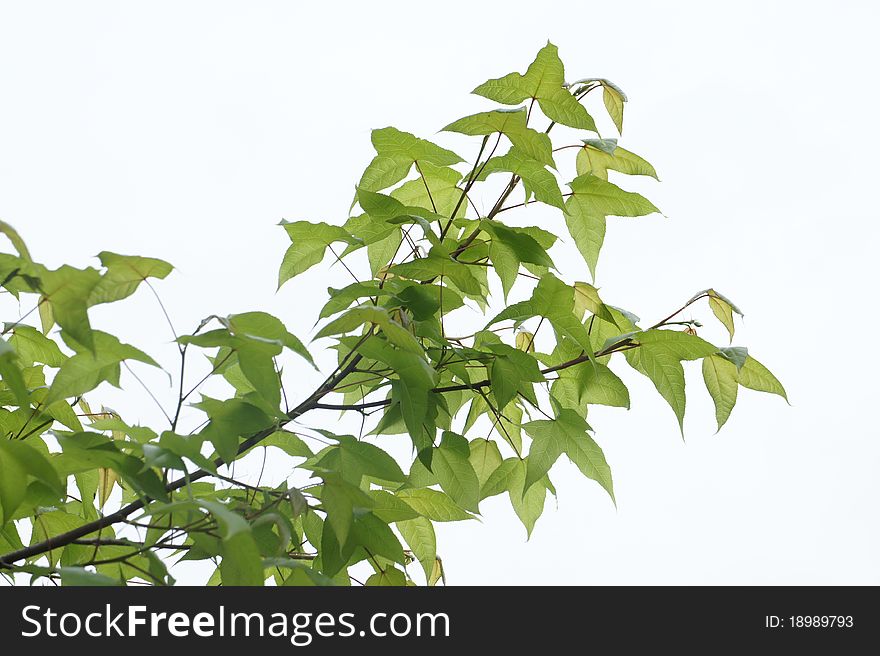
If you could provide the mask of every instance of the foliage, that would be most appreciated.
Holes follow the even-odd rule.
[[[359,182],[350,218],[340,224],[297,221],[281,225],[289,245],[280,267],[280,286],[332,256],[356,280],[329,291],[315,339],[336,352],[337,364],[314,391],[289,406],[281,372],[314,366],[311,351],[277,318],[261,311],[206,318],[195,332],[177,337],[180,361],[172,364],[180,394],[167,426],[139,426],[96,404],[105,384],[120,386],[123,366],[160,367],[148,354],[93,326],[89,311],[98,304],[117,303],[172,272],[171,265],[156,259],[101,252],[99,268],[47,267],[36,262],[11,226],[0,224],[14,251],[0,254],[0,280],[6,292],[33,310],[3,327],[0,345],[0,565],[5,572],[73,583],[173,583],[174,564],[202,560],[213,568],[210,584],[318,584],[439,582],[444,575],[433,524],[475,519],[485,498],[505,493],[530,534],[554,487],[549,476],[563,455],[615,500],[611,469],[587,419],[591,404],[630,408],[630,393],[613,368],[626,364],[650,379],[682,425],[686,406],[683,362],[698,360],[721,428],[743,387],[786,396],[781,383],[743,347],[716,346],[696,335],[697,322],[676,320],[682,311],[704,301],[733,339],[738,308],[715,289],[701,291],[670,316],[652,325],[605,301],[591,282],[565,283],[554,262],[558,236],[565,228],[594,275],[609,217],[642,217],[659,211],[649,200],[610,181],[610,174],[657,176],[646,160],[600,135],[582,100],[599,90],[612,122],[621,130],[626,96],[606,79],[586,79],[567,85],[556,47],[547,43],[525,74],[513,73],[480,85],[474,92],[502,106],[451,122],[444,130],[474,137],[479,152],[471,163],[450,150],[391,127],[372,132],[376,153]],[[230,466],[257,446],[290,457],[290,476],[309,474],[308,484],[246,485]],[[509,222],[507,211],[533,203],[552,206],[558,220],[539,227]],[[325,430],[336,422],[320,409],[363,417],[359,437]],[[386,450],[393,439],[408,439],[412,457],[402,464]],[[229,383],[225,399],[199,393],[209,378]],[[194,354],[207,354],[210,370],[191,385]],[[566,149],[576,149],[574,172],[565,177],[556,161]],[[553,148],[556,124],[583,139]],[[460,337],[455,329],[479,321],[474,333]],[[519,188],[523,201],[509,203]]]

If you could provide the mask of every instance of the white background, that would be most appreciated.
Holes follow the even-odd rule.
[[[370,129],[390,125],[452,145],[470,159],[478,144],[434,134],[451,120],[494,105],[467,92],[486,79],[525,68],[548,38],[559,46],[569,79],[596,75],[614,80],[629,94],[622,144],[651,160],[663,181],[623,181],[650,196],[667,217],[611,220],[596,279],[607,301],[634,310],[651,323],[710,285],[733,298],[747,314],[735,338],[774,371],[786,386],[792,403],[743,389],[731,420],[718,436],[698,367],[690,367],[686,443],[682,442],[672,413],[647,381],[617,364],[634,397],[632,411],[598,409],[589,416],[613,470],[619,508],[567,463],[557,465],[558,508],[551,503],[530,541],[503,497],[484,503],[484,521],[439,527],[440,548],[451,583],[710,584],[880,584],[876,354],[878,213],[876,207],[878,134],[876,6],[868,2],[764,2],[655,2],[229,3],[223,2],[1,3],[0,19],[0,217],[16,226],[41,262],[85,266],[99,250],[158,256],[176,264],[177,272],[156,287],[180,330],[189,331],[207,314],[265,308],[306,339],[330,284],[345,285],[345,273],[325,263],[275,293],[277,268],[287,243],[279,219],[344,222],[355,183],[371,155]],[[93,322],[175,365],[168,332],[148,291],[120,305],[93,312]],[[103,398],[133,421],[161,421],[161,416],[130,379],[134,402],[110,390]],[[304,370],[288,374],[288,394],[296,399],[318,378]],[[560,228],[559,214],[530,207],[518,220]],[[563,248],[561,270],[569,280],[587,278],[586,268]],[[707,338],[724,342],[705,305],[687,316],[705,320]],[[166,379],[144,372],[166,406],[173,398]],[[4,305],[4,321],[26,309]]]

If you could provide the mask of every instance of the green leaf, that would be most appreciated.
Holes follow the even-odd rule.
[[[451,216],[453,210],[458,205],[456,218],[465,216],[467,208],[467,203],[463,202],[459,205],[462,192],[458,185],[463,175],[453,168],[437,166],[426,161],[420,161],[418,166],[420,174],[418,179],[408,181],[391,192],[391,196],[398,200],[405,206],[415,206],[432,210],[445,217]]]
[[[409,385],[404,379],[395,379],[391,381],[392,393],[392,400],[399,405],[402,417],[408,432],[412,439],[414,447],[419,454],[433,446],[431,434],[426,428],[425,422],[428,414],[428,396],[430,388],[419,385],[415,386]]]
[[[350,435],[332,436],[338,441],[338,445],[322,451],[317,462],[317,466],[337,473],[346,480],[355,485],[360,485],[364,475],[391,482],[405,482],[406,477],[395,460],[387,453],[378,447],[365,441],[360,441]],[[336,535],[341,537],[339,530]]]
[[[427,580],[429,580],[437,557],[437,547],[435,531],[430,520],[423,517],[418,517],[413,519],[396,522],[396,526],[404,540],[422,567]]]
[[[29,392],[20,368],[17,355],[14,347],[0,337],[0,379],[13,394],[18,404],[23,407],[30,407],[30,402]]]
[[[601,299],[598,293],[598,289],[588,283],[578,281],[573,284],[575,293],[574,298],[574,307],[576,316],[583,319],[585,312],[589,312],[597,317],[622,329],[629,328],[619,324],[612,311]]]
[[[374,556],[380,556],[401,564],[405,564],[405,555],[398,539],[388,525],[372,513],[367,513],[355,517],[352,529],[352,540]]]
[[[588,266],[591,276],[595,280],[599,253],[604,242],[606,227],[606,218],[588,201],[573,194],[566,202],[566,212],[565,219],[567,228],[578,249]]]
[[[34,328],[23,324],[17,324],[14,329],[9,342],[15,349],[20,361],[25,365],[30,365],[36,363],[43,363],[53,367],[60,367],[66,359],[57,344]]]
[[[587,263],[594,278],[599,252],[604,241],[606,216],[636,217],[648,215],[659,211],[652,203],[639,194],[625,191],[613,184],[591,174],[578,176],[570,184],[572,194],[565,203],[566,212],[565,219],[570,233],[576,245]]]
[[[222,559],[220,565],[220,575],[224,586],[262,586],[265,580],[261,554],[250,531],[235,532],[231,537],[224,539],[222,549]]]
[[[89,305],[93,305],[118,301],[132,295],[141,283],[150,278],[163,279],[169,275],[173,269],[172,265],[162,260],[138,256],[127,256],[106,251],[99,253],[98,258],[107,270],[92,290],[89,299]]]
[[[576,171],[578,176],[591,174],[604,180],[608,180],[608,169],[629,175],[649,176],[659,180],[656,171],[652,165],[641,157],[617,145],[616,139],[591,140],[585,139],[583,148],[578,151],[576,159]]]
[[[474,297],[483,297],[485,292],[484,285],[474,274],[471,270],[472,268],[432,248],[428,256],[395,265],[390,268],[389,272],[400,277],[424,282],[428,282],[441,277],[450,282],[464,294]]]
[[[233,462],[238,453],[239,439],[253,434],[270,426],[273,422],[265,412],[253,405],[241,399],[234,398],[221,402],[216,401],[203,397],[202,401],[194,406],[204,410],[210,418],[208,425],[198,433],[201,438],[212,443],[220,457],[227,463]]]
[[[56,497],[60,497],[63,492],[62,482],[57,472],[46,458],[37,450],[24,442],[4,439],[0,439],[0,490],[0,526],[10,519],[24,500],[30,481],[36,481],[43,485]]]
[[[683,332],[667,330],[650,330],[634,335],[640,347],[625,351],[626,359],[631,366],[648,377],[673,410],[683,435],[683,424],[686,402],[684,372],[680,361],[699,359],[716,353],[718,349],[701,338]]]
[[[520,467],[522,462],[519,458],[508,458],[499,463],[493,470],[481,487],[481,496],[483,499],[500,494],[509,490],[513,490],[511,483],[515,481],[517,474],[514,470]],[[525,473],[521,481],[525,480]]]
[[[517,368],[509,359],[502,357],[497,357],[492,363],[490,370],[490,380],[493,394],[499,407],[505,407],[511,400],[515,398],[522,382],[519,377]]]
[[[390,493],[384,490],[373,490],[367,493],[373,498],[373,504],[371,511],[383,521],[388,523],[405,521],[421,516],[414,509],[402,500]],[[414,464],[422,464],[417,459]]]
[[[492,384],[492,390],[499,408],[504,408],[520,393],[528,399],[535,402],[534,393],[531,383],[538,382],[543,382],[544,378],[539,369],[538,364],[534,357],[519,349],[514,348],[504,344],[496,344],[489,347],[496,355],[490,368],[490,380]]]
[[[526,319],[537,316],[546,317],[557,332],[572,340],[592,358],[593,350],[587,330],[575,314],[574,291],[572,287],[562,282],[550,272],[541,277],[529,300],[511,305],[497,315],[488,323],[487,327],[504,320],[512,320],[519,324]]]
[[[296,434],[286,430],[279,430],[274,433],[260,442],[260,446],[268,447],[272,446],[280,449],[289,455],[295,457],[302,457],[306,458],[311,457],[313,453],[301,438]]]
[[[733,317],[734,312],[742,317],[742,312],[726,297],[712,289],[707,289],[704,293],[708,295],[710,308],[718,320],[724,325],[728,332],[731,342],[733,338],[735,329]]]
[[[341,289],[328,288],[328,292],[330,299],[324,306],[319,314],[319,318],[326,318],[342,311],[351,306],[353,302],[361,298],[387,296],[393,293],[391,289],[383,288],[379,288],[379,281],[374,280],[372,281],[353,283]]]
[[[596,481],[605,489],[614,501],[614,496],[611,472],[601,449],[587,433],[590,428],[584,419],[572,410],[562,409],[555,420],[539,420],[523,424],[523,428],[533,439],[529,454],[526,460],[527,466],[524,487],[526,491],[536,482],[542,479],[561,454],[565,453],[586,477]]]
[[[563,65],[559,57],[557,47],[549,43],[540,50],[535,60],[524,75],[512,73],[500,78],[490,80],[474,89],[474,93],[499,102],[510,105],[518,104],[529,98],[536,99],[543,113],[553,121],[575,128],[596,131],[596,125],[585,109],[572,95],[565,86]]]
[[[495,272],[501,282],[503,295],[505,300],[516,282],[520,269],[521,261],[517,256],[514,250],[508,245],[499,240],[493,240],[489,247],[488,255]]]
[[[604,104],[618,131],[622,135],[624,105],[627,97],[616,87],[607,85],[603,85],[603,98]]]
[[[38,312],[41,324],[41,328],[44,334],[48,334],[48,333],[54,325],[55,321],[51,305],[46,298],[41,296],[38,305]]]
[[[365,585],[370,587],[375,586],[401,587],[406,585],[406,575],[400,570],[393,567],[387,567],[372,575],[366,580]]]
[[[316,334],[315,339],[323,337],[348,333],[365,324],[373,324],[379,327],[391,343],[404,350],[416,354],[423,354],[423,349],[414,336],[399,324],[391,319],[386,308],[370,305],[360,305],[349,310],[336,319],[328,323]]]
[[[89,571],[81,567],[61,567],[60,570],[62,586],[91,586],[112,587],[124,585],[122,581],[113,578],[104,574]]]
[[[378,153],[394,156],[404,156],[409,158],[413,161],[423,161],[439,166],[450,166],[463,162],[462,158],[456,154],[433,143],[392,127],[373,130],[371,137],[373,145]]]
[[[227,323],[230,333],[246,337],[252,337],[275,341],[291,350],[305,359],[314,367],[315,363],[308,351],[297,337],[288,331],[282,322],[274,316],[264,312],[249,312],[227,316]]]
[[[31,257],[27,247],[24,241],[16,230],[10,225],[4,221],[0,221],[0,234],[3,234],[7,237],[21,257],[26,261],[31,261]]]
[[[762,364],[750,355],[742,367],[739,372],[739,384],[753,390],[776,394],[788,401],[787,395],[783,386],[775,376]]]
[[[715,353],[718,351],[717,347],[697,336],[683,331],[658,329],[651,329],[634,334],[634,338],[641,346],[642,350],[649,348],[656,351],[662,349],[669,352],[681,360],[696,360]]]
[[[455,503],[446,493],[428,488],[419,488],[417,489],[405,489],[397,492],[396,496],[403,501],[421,515],[433,521],[447,522],[473,519],[472,515]]]
[[[434,449],[432,461],[432,469],[441,487],[456,504],[469,511],[477,513],[480,497],[480,482],[469,459],[470,451],[467,440],[460,435],[447,431],[443,435],[440,446]]]
[[[443,130],[460,133],[471,136],[481,136],[496,133],[504,134],[521,154],[536,161],[543,166],[555,166],[552,155],[552,145],[548,136],[531,128],[527,127],[527,111],[524,106],[513,110],[497,110],[475,114],[458,120],[446,126]]]
[[[515,255],[518,261],[549,267],[553,267],[553,262],[546,250],[535,238],[526,233],[512,229],[497,221],[487,220],[481,220],[480,228],[489,234],[496,240],[507,246]]]
[[[736,366],[728,360],[718,355],[712,355],[704,358],[702,362],[702,371],[705,383],[714,403],[718,431],[726,423],[737,400],[738,384],[738,374]]]
[[[482,438],[478,438],[470,442],[470,447],[469,460],[477,476],[481,491],[490,477],[498,468],[502,464],[503,459],[499,449],[495,442]]]
[[[312,223],[305,221],[281,222],[292,242],[285,254],[279,272],[279,287],[292,278],[322,261],[328,247],[335,242],[341,242],[349,244],[358,244],[359,240],[341,227],[323,223]]]
[[[724,347],[718,350],[718,354],[735,365],[738,371],[742,369],[748,357],[748,349],[745,347]]]
[[[585,403],[591,403],[617,407],[630,408],[630,398],[627,388],[620,378],[605,365],[600,363],[587,363],[578,368],[578,382],[582,389],[581,398]]]
[[[525,154],[514,146],[507,154],[494,157],[487,162],[481,171],[478,180],[484,180],[491,174],[497,172],[507,172],[515,174],[522,179],[527,199],[533,194],[537,200],[565,211],[565,204],[555,176],[545,168],[544,164]]]
[[[324,484],[321,490],[321,503],[327,515],[327,519],[340,543],[344,545],[348,538],[349,532],[353,524],[355,508],[361,509],[370,509],[373,500],[352,483],[339,479],[334,472],[324,477]]]
[[[525,488],[527,463],[516,460],[511,470],[508,494],[512,507],[527,531],[528,538],[531,534],[537,521],[543,512],[549,479],[545,476],[538,484]]]
[[[54,271],[46,270],[40,275],[40,285],[43,295],[48,301],[54,319],[68,335],[88,349],[94,349],[94,340],[87,312],[91,293],[102,278],[97,270],[90,268],[82,270],[65,265]]]
[[[154,360],[137,348],[121,342],[114,336],[95,330],[91,336],[93,351],[81,351],[63,362],[53,381],[48,394],[44,401],[44,405],[48,406],[60,400],[81,395],[95,388],[102,382],[109,381],[116,384],[110,374],[119,363],[125,360],[134,360],[154,366],[158,366]]]
[[[450,166],[463,161],[459,156],[428,141],[418,138],[411,134],[392,127],[372,131],[372,141],[377,153],[364,172],[357,187],[371,191],[379,191],[395,184],[407,176],[415,161],[425,162],[439,166]]]

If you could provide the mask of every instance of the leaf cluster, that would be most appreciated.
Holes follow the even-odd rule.
[[[626,95],[607,79],[567,81],[556,47],[548,43],[526,70],[484,82],[473,91],[495,106],[449,123],[443,130],[473,137],[476,155],[471,161],[440,145],[389,126],[372,132],[375,155],[360,178],[348,218],[329,222],[284,221],[279,287],[323,263],[350,280],[329,288],[312,344],[306,345],[277,318],[261,311],[206,318],[193,332],[178,336],[177,401],[163,426],[139,426],[98,403],[105,385],[120,386],[131,367],[161,367],[150,355],[93,326],[89,310],[99,304],[118,303],[171,273],[172,265],[157,259],[101,252],[99,268],[50,268],[33,261],[23,241],[8,224],[0,224],[14,251],[0,254],[0,281],[7,294],[34,309],[3,326],[0,349],[0,571],[76,584],[173,583],[174,563],[201,560],[211,566],[210,584],[259,585],[271,578],[279,585],[436,583],[444,578],[434,524],[476,519],[486,498],[505,493],[529,535],[555,488],[550,477],[557,463],[566,459],[614,500],[612,472],[588,417],[594,404],[629,409],[631,396],[618,372],[623,365],[649,378],[682,427],[686,408],[684,363],[699,360],[720,428],[728,419],[741,387],[786,396],[781,383],[742,346],[716,346],[696,334],[698,321],[678,319],[684,310],[707,306],[733,340],[738,307],[714,289],[702,291],[665,319],[650,325],[602,297],[594,279],[609,217],[627,220],[659,212],[647,198],[620,186],[614,176],[658,176],[648,161],[601,135],[584,102],[592,92],[601,93],[610,120],[621,133]],[[316,389],[295,400],[286,391],[284,373],[315,366],[316,349],[333,349],[337,363]],[[269,484],[237,476],[233,465],[256,448],[289,465],[289,475]],[[557,242],[572,239],[592,280],[568,282],[557,263]],[[338,423],[328,411],[360,419],[360,432],[327,429]],[[225,381],[228,394],[218,399],[203,393],[202,385],[213,378]],[[412,456],[403,463],[388,453],[395,440],[404,439]],[[23,526],[30,526],[30,544],[21,541]],[[537,202],[547,211],[520,211]],[[193,381],[192,367],[207,366]]]

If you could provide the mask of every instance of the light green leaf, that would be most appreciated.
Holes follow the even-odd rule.
[[[91,350],[94,346],[92,331],[87,312],[90,297],[93,290],[102,278],[97,270],[90,268],[81,270],[65,265],[54,271],[45,270],[40,276],[40,287],[51,308],[53,318],[68,335],[87,348]]]
[[[241,399],[234,398],[221,402],[215,401],[203,396],[202,401],[194,405],[207,413],[210,419],[208,425],[198,433],[201,438],[212,443],[220,457],[227,463],[232,462],[238,454],[239,439],[244,436],[248,436],[266,428],[272,424],[272,419],[261,409]]]
[[[387,296],[393,293],[391,289],[379,288],[379,282],[374,280],[372,281],[353,283],[341,289],[328,288],[328,292],[330,299],[324,306],[319,314],[319,318],[326,318],[344,310],[351,306],[353,302],[361,298],[380,296]]]
[[[21,257],[26,261],[31,261],[31,257],[27,247],[24,241],[13,227],[4,221],[0,221],[0,234],[3,234],[7,237]]]
[[[631,366],[648,377],[674,411],[683,435],[683,421],[686,403],[684,372],[680,360],[695,360],[717,353],[718,349],[699,337],[678,331],[654,329],[634,334],[634,338],[640,347],[625,351],[626,359]]]
[[[385,567],[385,568],[367,578],[365,585],[369,587],[377,586],[384,587],[400,587],[406,585],[406,576],[402,571],[394,567]]]
[[[8,342],[14,347],[20,361],[27,366],[36,363],[43,363],[53,367],[60,367],[66,359],[57,344],[34,328],[23,324],[17,324]]]
[[[500,494],[508,490],[512,491],[511,483],[515,481],[518,474],[515,470],[521,466],[522,461],[518,458],[509,458],[503,460],[492,472],[481,487],[481,496],[483,499]],[[523,482],[526,476],[523,474]]]
[[[426,579],[429,580],[437,557],[437,547],[435,531],[430,520],[424,517],[418,517],[413,519],[397,522],[396,527],[425,572]]]
[[[604,104],[618,131],[622,134],[624,108],[626,97],[615,86],[603,85],[603,98]]]
[[[659,180],[656,172],[653,166],[641,157],[617,145],[615,139],[605,140],[584,140],[584,147],[578,151],[576,159],[576,171],[578,176],[591,174],[604,180],[608,180],[608,169],[629,175],[649,176]],[[613,144],[613,148],[608,146]]]
[[[328,336],[348,333],[365,324],[373,324],[379,327],[390,342],[402,349],[415,354],[423,354],[423,349],[413,335],[399,324],[391,319],[386,308],[370,305],[360,305],[349,310],[336,319],[328,323],[316,334],[315,339]]]
[[[605,489],[614,501],[614,496],[611,472],[601,449],[587,433],[590,427],[582,417],[570,409],[562,409],[555,420],[539,420],[523,424],[523,429],[534,439],[527,460],[527,469],[525,483],[526,490],[545,476],[560,454],[565,453],[586,477],[596,481]]]
[[[0,489],[0,526],[10,519],[24,500],[28,486],[32,480],[40,483],[59,498],[63,491],[62,482],[57,472],[46,458],[37,450],[24,442],[4,439],[0,439]]]
[[[336,242],[343,242],[349,244],[357,244],[359,240],[341,227],[323,223],[312,223],[305,221],[281,222],[292,242],[285,254],[279,272],[279,287],[288,280],[302,273],[323,260],[327,247]]]
[[[460,133],[471,136],[480,136],[501,133],[505,135],[510,141],[523,155],[536,161],[543,166],[555,166],[552,155],[552,146],[548,136],[531,128],[527,127],[527,112],[525,106],[512,110],[497,110],[471,115],[458,120],[446,126],[443,130]]]
[[[446,493],[428,488],[420,488],[416,489],[405,489],[397,492],[396,496],[403,501],[421,515],[433,521],[443,522],[468,520],[473,518],[471,514],[456,504]]]
[[[457,164],[463,161],[460,156],[427,140],[418,138],[411,134],[392,127],[373,130],[371,137],[372,143],[378,153],[394,156],[405,156],[414,161],[423,161],[439,166],[449,166]]]
[[[333,436],[338,441],[338,445],[322,451],[317,462],[317,466],[337,473],[346,480],[355,485],[360,485],[364,475],[391,482],[405,482],[406,477],[395,460],[387,453],[378,447],[370,443],[358,440],[351,435]],[[337,530],[337,536],[341,537]]]
[[[552,120],[571,127],[595,131],[596,126],[584,107],[576,100],[564,85],[564,68],[556,47],[549,43],[540,50],[535,60],[524,75],[512,73],[500,78],[490,80],[474,89],[474,93],[499,102],[510,105],[518,104],[529,98],[536,99],[543,113]]]
[[[627,388],[620,378],[605,365],[600,363],[586,363],[578,369],[578,382],[581,388],[581,400],[586,403],[592,403],[616,407],[630,408],[630,398]]]
[[[515,460],[511,469],[508,494],[512,507],[527,531],[527,538],[531,535],[537,520],[543,512],[549,480],[545,475],[539,484],[525,488],[527,464],[521,461]]]
[[[656,351],[661,349],[666,350],[681,360],[696,360],[717,352],[718,348],[697,336],[683,331],[656,329],[651,329],[634,334],[634,338],[643,348],[649,348]]]
[[[256,338],[263,340],[275,341],[291,350],[305,359],[314,367],[315,363],[308,351],[297,337],[288,331],[282,322],[274,316],[264,312],[248,312],[227,316],[227,324],[231,334],[249,338]]]
[[[659,211],[652,203],[639,194],[625,191],[613,184],[591,174],[578,176],[570,184],[573,193],[564,204],[567,212],[565,219],[570,233],[594,277],[599,252],[604,241],[606,216],[636,217],[648,215]]]
[[[449,166],[463,161],[459,156],[428,141],[418,138],[411,134],[392,127],[373,130],[371,139],[377,153],[364,172],[358,186],[369,191],[379,191],[395,184],[407,176],[415,161],[425,162],[439,166]]]
[[[114,336],[95,330],[90,340],[94,347],[94,351],[81,351],[63,362],[52,383],[48,394],[44,401],[45,406],[49,406],[60,400],[81,395],[95,388],[102,382],[108,380],[116,385],[109,374],[123,360],[135,360],[154,366],[158,366],[154,360],[135,347],[122,343]]]
[[[463,293],[473,297],[482,297],[485,293],[484,285],[474,274],[468,266],[451,258],[436,250],[432,249],[428,256],[395,265],[390,268],[389,272],[399,277],[426,282],[442,277],[447,281],[451,283]]]
[[[497,240],[507,246],[515,255],[519,262],[531,263],[542,266],[553,267],[553,262],[542,245],[533,237],[526,233],[512,229],[497,221],[489,220],[481,220],[480,228],[493,237],[493,242]]]
[[[546,169],[544,164],[527,155],[514,146],[507,154],[495,157],[489,160],[482,169],[477,180],[484,180],[491,174],[497,172],[507,172],[515,174],[522,179],[527,199],[533,194],[537,200],[558,208],[564,211],[565,207],[559,186],[554,175]]]
[[[432,461],[432,469],[443,491],[447,493],[451,499],[464,509],[473,512],[477,512],[480,498],[480,482],[474,469],[469,460],[470,452],[467,440],[462,436],[446,431],[443,436],[440,446],[434,449]]]
[[[89,571],[81,567],[61,567],[60,570],[62,586],[91,586],[112,587],[124,585],[122,581],[100,573]]]
[[[450,217],[454,208],[459,204],[456,214],[456,218],[465,216],[467,208],[467,202],[462,202],[459,206],[462,190],[457,186],[463,175],[453,168],[437,166],[426,161],[419,161],[420,176],[416,179],[408,181],[390,192],[392,197],[398,200],[405,206],[415,206],[432,210],[445,217]]]
[[[406,559],[399,541],[397,537],[386,523],[381,520],[372,513],[366,513],[355,518],[352,528],[352,541],[356,544],[361,546],[375,556],[381,556],[403,565]]]
[[[12,392],[15,399],[19,405],[26,408],[30,406],[29,390],[24,379],[14,347],[0,337],[0,380]]]
[[[224,586],[262,586],[265,580],[261,555],[250,530],[236,533],[223,541],[222,552],[222,559],[220,565],[220,576]]]
[[[739,372],[739,384],[753,390],[776,394],[782,397],[788,402],[787,395],[783,386],[775,376],[762,364],[750,355],[742,367]]]
[[[470,442],[470,449],[469,460],[477,476],[481,490],[491,476],[498,468],[502,464],[503,459],[497,444],[493,441],[482,438],[478,438]]]
[[[715,405],[717,426],[719,431],[729,417],[737,399],[738,383],[738,373],[735,364],[722,357],[715,354],[704,358],[702,362],[702,371],[705,383]]]
[[[141,283],[150,278],[163,279],[169,275],[173,269],[172,265],[162,260],[138,256],[127,256],[105,251],[98,254],[102,264],[107,270],[92,290],[89,299],[89,305],[94,305],[118,301],[132,295]]]
[[[712,289],[710,289],[703,293],[708,294],[710,307],[713,313],[720,322],[724,325],[728,332],[731,342],[733,338],[735,329],[733,315],[734,312],[742,317],[742,313],[728,298]]]

